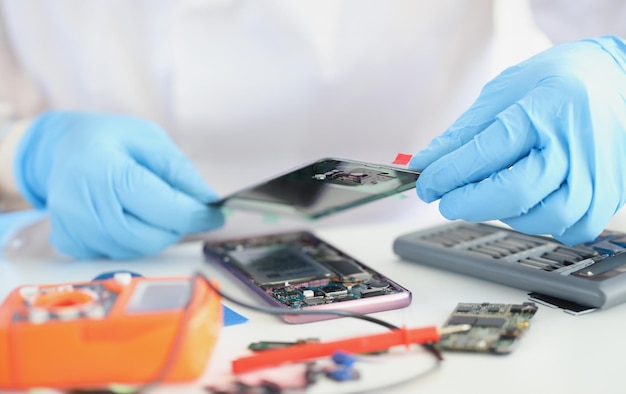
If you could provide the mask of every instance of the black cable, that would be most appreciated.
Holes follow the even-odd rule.
[[[196,283],[200,280],[209,283],[209,287],[214,288],[208,279],[203,274],[198,275],[193,275],[190,279],[190,296],[185,306],[179,323],[165,360],[165,361],[154,377],[147,382],[143,384],[136,389],[135,393],[144,393],[154,388],[163,383],[169,373],[171,373],[180,355],[185,335],[189,327],[189,323],[193,316],[190,306],[196,292]]]
[[[239,300],[223,292],[213,284],[205,274],[197,270],[192,277],[196,278],[200,278],[216,293],[222,298],[245,308],[265,313],[277,315],[334,315],[354,318],[371,322],[393,330],[397,330],[401,328],[383,320],[366,315],[354,312],[337,309],[326,310],[322,311],[317,310],[295,309],[288,311],[281,307],[261,306],[253,305]],[[421,344],[421,346],[434,356],[438,361],[442,361],[443,357],[437,348],[431,344]]]

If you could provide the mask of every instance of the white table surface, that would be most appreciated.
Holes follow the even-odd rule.
[[[569,315],[559,310],[541,306],[516,350],[509,355],[499,356],[483,354],[444,353],[445,360],[434,372],[375,392],[396,393],[626,393],[626,338],[625,333],[626,309],[624,305],[579,316]],[[392,242],[396,236],[443,221],[434,206],[420,207],[415,214],[408,206],[416,203],[411,199],[392,199],[386,203],[373,203],[371,208],[362,207],[317,224],[314,231],[325,240],[413,291],[413,303],[407,308],[374,314],[392,323],[409,327],[442,325],[458,302],[520,303],[527,300],[526,292],[489,282],[402,261],[392,253]],[[224,291],[234,296],[253,301],[248,291],[242,288],[225,272],[206,263],[201,255],[201,241],[181,243],[156,256],[132,261],[73,261],[44,253],[37,255],[29,251],[33,246],[21,238],[22,255],[5,251],[5,257],[0,263],[0,297],[4,297],[12,288],[22,284],[68,282],[89,280],[102,272],[122,269],[135,271],[147,276],[185,275],[199,269],[219,280]],[[197,382],[181,385],[162,385],[154,391],[161,393],[201,392],[200,386],[221,381],[228,375],[232,359],[249,353],[246,348],[250,342],[262,340],[288,340],[311,337],[329,340],[385,331],[380,327],[367,322],[345,318],[307,324],[293,325],[283,323],[279,318],[244,309],[225,303],[250,319],[247,323],[224,328],[203,377]],[[261,223],[260,219],[241,218],[235,215],[226,229],[207,236],[211,238],[230,237],[234,234],[253,233],[260,228],[279,231],[281,224]],[[392,370],[381,368],[381,374],[387,377],[406,368],[425,369],[431,362],[427,355],[423,355]],[[386,214],[389,205],[394,205],[395,215]],[[43,230],[38,235],[38,242],[41,247]],[[340,385],[330,392],[343,392]]]

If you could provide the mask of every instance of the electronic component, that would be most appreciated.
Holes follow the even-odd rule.
[[[626,233],[606,230],[594,241],[570,247],[549,237],[526,235],[508,228],[481,223],[454,222],[403,235],[396,239],[393,246],[395,253],[404,259],[508,285],[532,292],[578,304],[577,309],[589,310],[613,306],[626,301]]]
[[[281,234],[264,235],[242,239],[205,242],[204,253],[210,260],[218,263],[227,269],[270,304],[290,309],[312,308],[319,309],[339,309],[363,313],[379,311],[403,307],[410,303],[411,295],[408,290],[308,232],[293,232]],[[337,316],[325,315],[289,315],[286,309],[285,320],[291,322],[306,322],[332,318]]]
[[[216,394],[236,393],[257,394],[283,393],[330,394],[378,393],[397,392],[399,384],[415,379],[423,378],[438,370],[438,361],[412,346],[399,345],[390,351],[380,352],[367,352],[347,353],[349,357],[354,357],[354,361],[337,359],[337,354],[342,353],[335,348],[322,356],[295,362],[284,356],[282,363],[269,363],[267,367],[253,368],[248,372],[229,375],[204,388],[205,392]],[[335,372],[334,376],[329,376],[328,372],[335,370],[339,367],[346,370]],[[263,350],[254,354],[264,354]],[[337,381],[337,373],[342,374]],[[357,379],[341,379],[352,377]],[[356,373],[350,375],[350,370]]]
[[[369,184],[372,185],[393,180],[396,177],[388,171],[383,171],[360,167],[345,170],[334,169],[326,172],[313,174],[313,179],[320,181],[325,181],[331,183],[348,186],[356,186]]]
[[[254,351],[261,351],[273,349],[277,349],[295,345],[299,344],[310,343],[318,343],[320,342],[319,338],[307,338],[305,339],[299,339],[295,341],[291,342],[281,341],[262,341],[250,343],[247,348]]]
[[[448,327],[463,325],[469,325],[470,329],[465,331],[442,334],[438,346],[443,350],[486,352],[501,354],[506,354],[511,352],[530,325],[529,321],[537,311],[537,306],[531,302],[527,302],[520,304],[468,303],[459,303],[443,326]]]
[[[120,273],[109,279],[82,283],[23,286],[13,290],[0,306],[0,343],[6,344],[0,347],[0,389],[19,390],[35,387],[69,388],[78,387],[104,387],[113,382],[133,384],[160,381],[171,382],[196,379],[204,370],[222,325],[222,309],[219,296],[202,280],[195,278],[154,278],[132,277],[130,273]]]
[[[358,380],[361,376],[359,372],[353,367],[358,358],[354,355],[343,351],[337,351],[330,357],[334,363],[334,365],[328,367],[323,371],[327,377],[338,382],[344,382]]]
[[[259,212],[266,214],[288,214],[313,219],[319,218],[408,190],[414,187],[420,173],[405,168],[334,158],[324,158],[305,165],[256,185],[237,192],[211,204],[212,205]]]
[[[359,264],[352,259],[348,259],[340,257],[335,259],[327,258],[324,264],[330,268],[344,280],[353,282],[366,281],[371,281],[372,277],[371,273],[366,270]]]
[[[312,257],[302,251],[295,248],[288,244],[278,244],[274,244],[231,250],[229,254],[234,262],[251,274],[262,286],[269,286],[277,284],[294,283],[299,283],[319,279],[324,279],[333,276],[333,272],[319,263]]]

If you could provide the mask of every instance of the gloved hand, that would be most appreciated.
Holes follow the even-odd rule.
[[[486,85],[476,101],[444,134],[433,140],[427,148],[414,156],[408,167],[424,170],[416,184],[418,194],[426,203],[441,199],[439,209],[445,218],[472,221],[500,220],[517,230],[532,234],[549,234],[569,245],[592,240],[601,232],[626,199],[626,43],[617,37],[600,37],[556,46],[506,70]]]
[[[141,118],[81,112],[48,112],[36,118],[21,141],[16,153],[15,176],[20,191],[33,206],[48,209],[52,231],[51,242],[60,252],[82,259],[102,257],[115,258],[130,258],[156,253],[176,242],[185,234],[210,230],[223,225],[223,217],[217,209],[208,207],[207,203],[216,199],[214,192],[208,187],[189,161],[160,127]]]

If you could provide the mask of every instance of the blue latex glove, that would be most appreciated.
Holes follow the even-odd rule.
[[[38,117],[23,137],[16,154],[15,175],[20,191],[31,204],[38,208],[48,208],[52,230],[51,242],[60,252],[82,259],[102,257],[117,258],[131,258],[155,253],[180,240],[184,234],[211,230],[224,224],[221,212],[205,204],[218,198],[205,183],[191,163],[157,125],[142,119],[132,117],[79,112],[49,112]]]
[[[408,167],[424,170],[417,182],[417,193],[426,203],[441,199],[439,209],[445,218],[471,221],[500,220],[517,230],[532,234],[550,234],[566,244],[575,244],[594,239],[626,200],[626,43],[619,38],[602,37],[556,46],[506,70],[485,86],[475,103],[442,135],[433,140],[427,148],[414,156]]]

